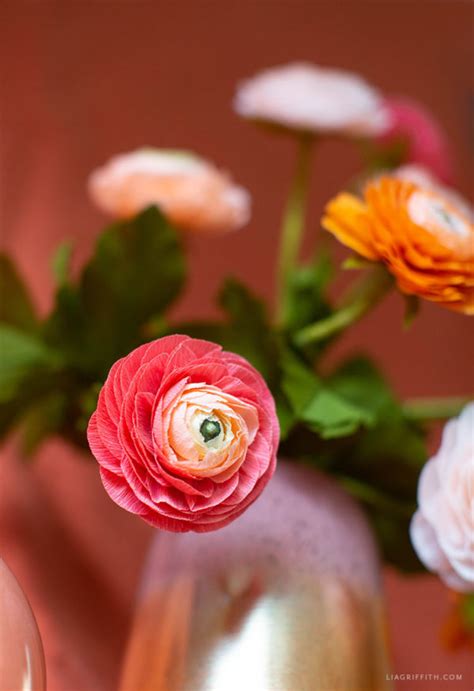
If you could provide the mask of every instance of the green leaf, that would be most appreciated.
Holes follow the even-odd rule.
[[[374,421],[374,416],[364,408],[351,403],[329,389],[323,388],[317,393],[302,414],[302,419],[324,439],[329,439],[349,435],[356,431],[361,425],[372,425]]]
[[[384,379],[370,361],[362,358],[356,358],[345,363],[332,378],[331,384],[348,399],[372,412],[376,419],[376,425],[355,435],[349,449],[332,462],[333,473],[339,472],[370,488],[371,495],[359,496],[369,513],[386,560],[404,570],[419,570],[421,565],[413,550],[409,537],[409,524],[416,507],[416,495],[419,473],[427,458],[427,452],[423,429],[405,417],[400,403],[393,394]]]
[[[54,254],[51,263],[54,277],[58,286],[61,286],[69,282],[70,277],[70,265],[73,247],[71,242],[67,241],[59,245]]]
[[[290,276],[290,284],[287,305],[287,313],[284,320],[289,332],[298,330],[311,323],[329,316],[331,309],[325,291],[334,273],[334,267],[330,255],[324,250],[319,252],[312,262],[304,266],[297,267]]]
[[[19,330],[4,324],[0,324],[0,349],[2,356],[0,360],[0,439],[4,438],[16,424],[26,417],[33,406],[43,398],[61,390],[63,373],[60,358],[57,353],[52,351],[34,335]]]
[[[242,355],[255,367],[259,370],[270,385],[274,382],[277,372],[277,344],[275,335],[270,326],[263,303],[259,299],[252,295],[248,289],[234,279],[227,279],[222,288],[219,295],[219,304],[226,314],[227,319],[223,322],[205,321],[196,321],[170,325],[168,333],[183,333],[195,338],[205,339],[220,344],[224,349]]]
[[[425,462],[427,454],[423,430],[404,416],[402,407],[372,362],[364,358],[354,358],[346,362],[327,379],[321,380],[302,362],[293,356],[290,366],[286,365],[286,391],[293,404],[297,406],[299,420],[305,422],[292,428],[282,447],[282,453],[289,457],[303,458],[335,476],[352,495],[362,502],[372,522],[386,560],[404,570],[418,570],[422,568],[410,543],[408,527],[416,506],[415,498],[419,473]],[[314,388],[315,393],[308,403]]]
[[[80,294],[86,315],[90,341],[89,348],[95,348],[95,356],[99,364],[108,369],[117,358],[127,353],[142,340],[140,330],[146,322],[163,311],[179,295],[184,279],[184,263],[176,235],[164,217],[155,207],[148,209],[132,220],[115,225],[100,236],[94,257],[86,267],[81,279]]]
[[[321,388],[321,384],[319,379],[313,371],[294,353],[290,349],[282,350],[280,366],[281,366],[281,387],[296,415],[301,418],[304,411],[314,398]]]
[[[338,391],[331,381],[322,380],[301,360],[288,349],[281,360],[282,372],[281,387],[298,419],[306,424],[324,439],[334,438],[351,434],[362,425],[370,425],[374,423],[374,416],[366,407],[345,397],[343,391]]]
[[[12,261],[5,254],[0,254],[0,321],[27,331],[32,331],[36,329],[37,325],[37,321],[34,308],[25,285],[19,275]]]
[[[264,305],[259,299],[252,295],[246,287],[234,279],[227,279],[219,295],[219,303],[227,315],[227,321],[215,335],[225,349],[238,353],[250,361],[262,374],[271,385],[276,375],[277,367],[277,348],[275,339],[267,318]]]
[[[354,357],[343,363],[328,379],[332,390],[337,392],[347,400],[366,410],[370,414],[375,414],[379,415],[382,410],[388,406],[393,405],[394,401],[393,395],[384,379],[371,361],[364,357]]]
[[[14,397],[27,379],[38,370],[53,369],[57,362],[55,354],[51,351],[36,337],[6,324],[0,324],[0,349],[2,356],[0,360],[0,402],[5,402]]]
[[[87,350],[89,343],[86,315],[77,286],[69,284],[64,284],[57,289],[54,308],[43,327],[43,335],[46,342],[60,351],[67,362],[86,370],[90,357]]]
[[[416,494],[416,486],[419,472],[426,459],[427,455],[423,430],[416,424],[405,417],[401,404],[394,396],[384,379],[369,360],[362,358],[354,358],[343,365],[330,379],[331,387],[353,403],[364,408],[375,417],[375,424],[363,434],[359,435],[354,444],[354,451],[348,459],[344,460],[345,470],[349,467],[352,475],[368,482],[382,491],[402,499],[412,501]]]
[[[47,340],[66,351],[70,363],[90,375],[92,381],[105,377],[113,362],[146,340],[146,325],[151,320],[156,320],[177,296],[182,288],[185,272],[183,255],[175,232],[164,217],[155,207],[151,207],[133,219],[115,224],[100,235],[93,257],[85,267],[78,285],[61,285],[57,295],[56,306],[45,328]]]

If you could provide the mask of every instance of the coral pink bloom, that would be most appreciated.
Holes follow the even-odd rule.
[[[89,193],[96,205],[107,214],[119,218],[126,218],[135,215],[150,205],[157,205],[167,217],[181,229],[197,233],[226,233],[240,228],[250,220],[250,194],[243,188],[234,184],[228,175],[210,163],[188,152],[149,148],[115,156],[103,166],[92,172],[88,181]]]
[[[408,155],[407,162],[421,165],[430,170],[440,180],[446,182],[452,182],[453,176],[453,168],[450,149],[447,139],[440,125],[422,105],[408,99],[400,98],[387,98],[384,103],[384,107],[387,117],[387,128],[378,140],[385,144],[398,140],[405,141],[408,147]]]
[[[114,364],[100,393],[97,408],[90,420],[88,430],[89,445],[99,463],[103,486],[116,503],[157,527],[173,531],[210,531],[224,526],[239,516],[259,495],[274,472],[279,438],[279,427],[273,399],[261,375],[242,357],[222,350],[219,345],[177,334],[141,346]]]

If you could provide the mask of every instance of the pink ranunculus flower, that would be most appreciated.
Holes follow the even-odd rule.
[[[386,126],[386,115],[382,106],[382,99],[377,90],[366,82],[362,77],[347,71],[319,66],[303,62],[270,68],[241,83],[238,87],[234,102],[235,111],[244,117],[254,120],[278,125],[287,129],[313,133],[343,134],[351,136],[374,136],[382,132]]]
[[[418,488],[418,501],[419,507],[412,520],[410,530],[412,543],[419,557],[428,569],[438,573],[442,580],[451,588],[462,592],[474,591],[474,403],[470,403],[463,411],[459,417],[448,422],[443,432],[442,443],[436,455],[427,462],[420,476]]]
[[[181,335],[162,338],[139,347],[114,364],[100,393],[97,408],[90,420],[88,430],[89,445],[100,466],[100,472],[105,489],[117,504],[159,528],[179,532],[190,531],[203,532],[218,529],[235,519],[258,497],[274,472],[279,438],[279,427],[272,396],[260,374],[242,357],[222,350],[219,345]]]
[[[94,171],[89,177],[88,186],[91,197],[98,207],[107,214],[117,218],[131,217],[151,205],[157,205],[167,217],[181,229],[199,233],[224,233],[238,229],[249,221],[251,204],[249,192],[234,184],[228,176],[207,161],[187,152],[170,150],[142,149],[114,157],[102,167]]]
[[[407,146],[407,162],[417,164],[430,170],[439,180],[449,183],[453,181],[453,166],[451,153],[448,141],[440,125],[426,108],[411,99],[390,97],[385,99],[384,108],[387,115],[387,126],[380,136],[379,141],[384,144],[400,141],[405,142]]]

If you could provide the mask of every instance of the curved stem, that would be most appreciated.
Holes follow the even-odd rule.
[[[403,404],[403,411],[408,418],[418,421],[432,421],[448,419],[457,416],[465,406],[472,400],[467,397],[437,397],[435,398],[416,398],[407,400]]]
[[[355,288],[347,302],[330,316],[307,326],[296,333],[294,341],[297,345],[303,346],[320,341],[341,331],[359,320],[375,306],[389,291],[393,285],[393,277],[381,266],[376,266]]]
[[[291,186],[282,224],[278,264],[278,295],[277,316],[280,323],[286,321],[291,273],[295,266],[297,261],[303,235],[310,167],[310,161],[312,146],[314,139],[312,135],[304,133],[299,136],[296,172]]]

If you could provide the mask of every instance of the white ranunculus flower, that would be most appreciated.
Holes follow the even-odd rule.
[[[463,411],[459,417],[448,422],[444,429],[441,446],[436,455],[427,462],[420,476],[418,488],[418,501],[419,507],[412,520],[410,531],[413,545],[419,557],[428,569],[438,573],[442,580],[451,588],[462,592],[474,591],[474,403],[470,403]]]
[[[247,223],[250,217],[250,195],[245,189],[234,184],[228,175],[207,161],[187,152],[153,149],[149,148],[115,156],[103,166],[94,171],[89,177],[88,186],[91,197],[98,207],[107,214],[117,218],[125,218],[135,215],[148,206],[155,205],[174,223],[182,229],[200,233],[225,233],[239,228]]]
[[[259,121],[276,124],[292,130],[350,135],[355,136],[374,136],[382,133],[388,125],[387,115],[383,107],[383,101],[377,90],[356,74],[338,69],[322,67],[306,63],[293,63],[284,66],[268,69],[245,81],[238,87],[234,103],[235,109],[241,116]]]

